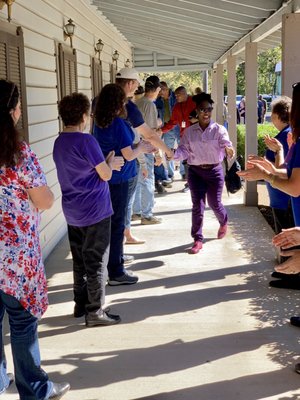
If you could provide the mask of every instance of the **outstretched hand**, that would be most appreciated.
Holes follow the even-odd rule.
[[[267,147],[274,152],[277,152],[284,148],[283,147],[281,143],[275,138],[271,137],[268,135],[267,134],[264,138],[264,142]]]
[[[283,249],[287,249],[295,246],[300,245],[300,227],[292,227],[294,228],[285,229],[281,232],[275,236],[274,236],[272,241],[275,246]]]
[[[298,274],[300,271],[300,250],[293,250],[289,251],[286,251],[279,253],[284,256],[290,257],[288,260],[276,267],[275,268],[276,271],[281,273],[290,274]]]

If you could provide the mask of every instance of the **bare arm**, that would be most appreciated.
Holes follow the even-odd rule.
[[[162,139],[160,138],[158,134],[145,123],[140,126],[136,128],[135,128],[140,135],[143,136],[144,139],[148,141],[154,146],[161,149],[162,150],[166,153],[168,157],[172,157],[173,153],[166,145]]]
[[[124,158],[128,161],[134,160],[135,159],[142,153],[149,153],[154,151],[155,149],[152,144],[149,143],[144,141],[140,141],[136,146],[137,147],[133,148],[131,146],[121,149],[121,152]]]
[[[49,209],[53,205],[54,199],[54,195],[50,188],[47,186],[42,186],[34,188],[31,189],[27,189],[27,192],[34,206],[40,210],[44,210]]]
[[[116,158],[114,150],[113,152],[112,150],[107,156],[105,161],[102,162],[95,167],[96,170],[98,174],[103,181],[107,181],[111,179],[113,170],[115,170],[120,171],[123,165],[124,165],[124,161],[123,157],[117,156]]]

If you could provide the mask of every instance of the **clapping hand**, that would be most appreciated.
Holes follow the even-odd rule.
[[[283,148],[282,144],[275,138],[271,137],[268,135],[267,134],[264,138],[265,145],[272,151],[276,153],[277,152],[281,151]]]
[[[111,151],[107,156],[106,158],[106,162],[112,170],[120,171],[122,167],[124,164],[124,158],[121,156],[115,156],[115,152],[113,151]]]

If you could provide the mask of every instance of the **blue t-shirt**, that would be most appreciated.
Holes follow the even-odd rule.
[[[269,194],[270,202],[270,207],[278,209],[287,209],[290,199],[289,195],[277,189],[272,187],[269,182],[266,182],[266,186]],[[278,141],[282,144],[284,153],[284,158],[286,158],[289,148],[288,150],[287,136],[291,129],[288,125],[287,127],[280,131],[275,137]],[[274,163],[275,161],[275,153],[268,149],[265,154],[266,159]]]
[[[144,120],[142,114],[138,108],[135,103],[134,103],[130,100],[129,99],[126,105],[127,115],[127,120],[133,128],[136,128],[144,124]]]
[[[101,128],[95,124],[93,134],[96,139],[99,143],[105,157],[109,154],[110,151],[115,151],[115,156],[122,156],[121,150],[127,147],[132,146],[134,139],[134,134],[132,130],[128,125],[122,118],[116,117],[113,121],[109,126],[105,128]],[[127,181],[133,177],[137,174],[136,165],[136,159],[129,161],[125,160],[124,166],[122,167],[120,171],[113,171],[112,177],[109,183],[116,184]]]
[[[293,169],[296,168],[300,168],[300,140],[298,139],[293,149],[293,153],[287,165],[287,174],[290,179],[290,177]],[[292,207],[294,217],[295,225],[296,226],[300,226],[300,196],[296,197],[291,197]]]
[[[93,136],[79,132],[62,132],[54,142],[53,158],[56,165],[58,178],[61,187],[62,195],[62,207],[66,220],[69,225],[81,227],[95,224],[108,217],[113,214],[108,183],[102,180],[96,171],[95,167],[106,160],[97,142]]]

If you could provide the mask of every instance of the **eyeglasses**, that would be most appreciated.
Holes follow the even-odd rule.
[[[210,107],[206,108],[202,108],[196,109],[201,113],[208,113],[212,112],[213,108],[214,107]]]

